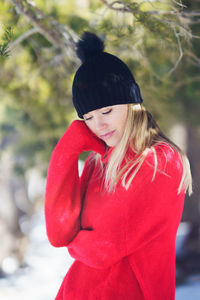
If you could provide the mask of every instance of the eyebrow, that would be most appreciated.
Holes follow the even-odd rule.
[[[96,110],[99,111],[103,109],[110,109],[112,107],[110,106],[106,107],[105,107],[98,109]],[[90,113],[92,113],[92,111],[87,113],[86,112],[85,117],[89,116]]]

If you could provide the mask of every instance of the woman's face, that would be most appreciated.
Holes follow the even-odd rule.
[[[88,113],[83,115],[86,124],[89,128],[95,135],[101,139],[110,147],[114,147],[118,144],[121,139],[124,132],[125,127],[128,113],[128,106],[127,104],[123,104],[121,105],[115,105],[106,107],[88,112]]]

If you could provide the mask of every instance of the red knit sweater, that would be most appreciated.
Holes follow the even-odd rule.
[[[102,183],[99,177],[100,164],[91,163],[90,156],[86,161],[81,179],[78,175],[78,154],[85,150],[93,150],[102,154],[102,162],[106,167],[112,148],[104,159],[105,149],[103,143],[95,137],[82,121],[75,121],[65,133],[53,151],[49,166],[47,180],[45,199],[45,212],[47,232],[50,243],[56,247],[67,246],[69,253],[75,260],[65,276],[55,300],[164,300],[175,300],[175,249],[177,229],[181,219],[184,201],[184,191],[177,193],[182,175],[182,164],[179,154],[171,147],[165,143],[155,146],[157,157],[157,171],[153,180],[155,160],[153,150],[150,149],[144,162],[132,182],[128,190],[118,184],[114,193],[110,194],[100,187]]]

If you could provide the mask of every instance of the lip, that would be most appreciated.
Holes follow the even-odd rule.
[[[111,131],[103,135],[100,135],[100,138],[103,139],[107,139],[111,137],[115,131],[114,129],[113,131]]]

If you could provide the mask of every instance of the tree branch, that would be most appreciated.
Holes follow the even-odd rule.
[[[152,5],[151,6],[155,7],[155,5],[151,2],[147,0],[148,1],[143,1],[143,2],[139,4],[133,1],[133,2],[129,4],[124,2],[125,1],[114,1],[110,3],[109,4],[108,0],[101,0],[101,2],[109,8],[113,10],[124,12],[133,13],[135,12],[139,14],[140,13],[144,13],[141,11],[139,11],[139,7],[144,3],[148,3]],[[177,10],[176,8],[171,5],[171,8],[172,6],[173,10],[162,10],[164,11],[152,10],[146,11],[147,14],[152,15],[172,15],[184,17],[189,17],[200,16],[200,12],[198,10],[197,12],[193,11],[190,12],[186,11],[187,12]],[[176,4],[180,6],[182,7],[180,8],[186,8],[186,6],[176,1],[172,1]],[[123,7],[116,7],[115,5],[117,4]]]
[[[172,30],[174,35],[176,39],[179,52],[179,56],[174,66],[166,75],[170,75],[177,67],[181,60],[183,56],[183,50],[181,44],[180,36],[191,39],[191,38],[195,38],[199,39],[200,37],[192,34],[188,25],[192,23],[193,19],[195,22],[199,21],[195,18],[200,16],[200,12],[196,11],[182,11],[186,6],[182,4],[182,1],[179,2],[175,0],[173,0],[173,3],[180,7],[178,9],[171,4],[169,10],[159,10],[154,3],[149,0],[144,1],[138,4],[134,1],[130,2],[122,1],[116,1],[110,2],[107,0],[102,0],[100,1],[110,9],[120,12],[125,13],[130,13],[140,22],[147,27],[149,22],[149,29],[151,24],[154,28],[154,22],[166,24]],[[141,6],[146,3],[149,3],[154,10],[142,11]],[[163,2],[159,3],[164,4]]]
[[[108,3],[108,1],[106,0],[101,0],[101,2],[109,8],[113,10],[124,12],[131,12],[131,10],[128,5],[127,5],[122,1],[113,1],[112,3]],[[122,5],[124,7],[115,7],[116,4]]]
[[[23,34],[17,38],[17,39],[10,43],[8,45],[10,51],[17,45],[21,43],[22,41],[26,39],[30,36],[36,33],[40,32],[41,31],[37,28],[33,28],[27,31]]]
[[[174,66],[167,74],[170,75],[173,71],[174,73],[174,71],[178,66],[178,65],[180,62],[183,56],[183,52],[180,40],[179,35],[176,31],[176,29],[177,28],[173,27],[174,33],[177,39],[179,52],[179,56]]]
[[[182,8],[186,8],[187,6],[186,7],[183,3],[182,5],[182,0],[179,1],[181,2],[175,1],[177,0],[172,0],[173,2]]]
[[[66,26],[60,24],[54,19],[43,14],[43,12],[33,5],[26,0],[11,0],[18,14],[25,16],[32,25],[36,29],[56,48],[60,48],[65,55],[72,56],[74,52],[75,48],[75,44],[79,37],[70,29]]]

